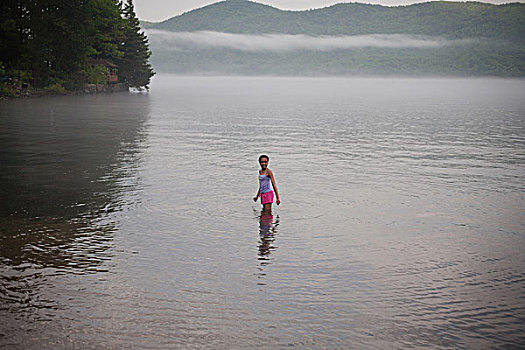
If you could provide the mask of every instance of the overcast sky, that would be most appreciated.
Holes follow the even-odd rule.
[[[134,0],[136,15],[142,20],[153,21],[158,22],[181,14],[188,11],[214,3],[220,0]],[[257,2],[267,4],[280,9],[295,10],[301,10],[324,7],[343,2],[364,2],[374,4],[378,4],[390,6],[401,5],[405,5],[425,1],[409,0],[381,0],[359,1],[347,1],[341,0],[337,1],[331,0],[262,0]],[[525,2],[525,0],[514,1],[502,0],[492,0],[488,1],[482,1],[498,4],[510,2]]]

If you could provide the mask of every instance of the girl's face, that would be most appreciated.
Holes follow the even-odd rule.
[[[259,161],[261,168],[262,170],[263,168],[263,170],[267,168],[268,164],[268,159],[264,158],[263,158]]]

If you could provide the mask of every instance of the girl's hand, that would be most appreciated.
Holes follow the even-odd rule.
[[[278,205],[280,205],[280,201],[281,202],[279,198],[277,198],[276,203]]]
[[[256,196],[253,198],[254,202],[256,202],[258,198],[258,196]]]

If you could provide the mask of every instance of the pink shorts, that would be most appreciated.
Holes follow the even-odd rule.
[[[261,195],[261,204],[273,203],[274,195],[274,193],[271,189],[269,192],[263,193]]]

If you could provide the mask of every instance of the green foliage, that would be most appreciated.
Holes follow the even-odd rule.
[[[123,81],[129,84],[129,86],[138,88],[145,87],[147,90],[151,78],[154,74],[153,70],[148,61],[151,55],[149,49],[148,38],[141,30],[139,21],[136,17],[132,0],[128,0],[123,9],[123,13],[125,21],[124,32],[124,40],[121,49],[123,53],[122,57],[118,60],[119,70],[119,78]]]
[[[26,84],[30,85],[32,81],[32,72],[29,70],[18,70],[14,72],[14,75],[18,77],[18,79],[22,84]]]
[[[327,51],[259,52],[255,53],[229,49],[203,49],[187,51],[171,51],[160,46],[153,46],[152,62],[158,71],[188,74],[237,74],[250,75],[271,74],[302,75],[330,74],[343,75],[368,74],[394,74],[413,75],[420,74],[443,75],[478,75],[525,76],[525,4],[494,5],[476,2],[431,2],[395,7],[355,3],[346,3],[309,11],[284,11],[260,4],[244,0],[228,0],[189,12],[152,26],[157,29],[176,31],[199,31],[203,30],[245,34],[281,33],[285,34],[338,35],[401,34],[435,36],[453,40],[460,39],[472,39],[471,43],[434,48],[367,48]]]
[[[13,86],[5,84],[6,83],[0,83],[0,97],[11,97],[15,96],[16,89]]]
[[[441,36],[452,39],[475,37],[484,37],[525,42],[525,4],[514,3],[503,5],[497,5],[475,2],[455,2],[441,1],[420,3],[408,6],[390,7],[358,3],[346,3],[320,9],[305,11],[284,11],[265,5],[245,0],[230,0],[213,4],[172,18],[152,26],[152,28],[174,31],[199,31],[204,30],[235,33],[253,34],[270,33],[320,35],[355,35],[378,34],[394,34],[398,33]]]
[[[10,97],[14,96],[18,94],[22,91],[26,91],[31,88],[32,75],[32,71],[16,70],[9,69],[0,61],[0,97]]]
[[[86,75],[86,82],[89,84],[106,84],[107,82],[107,71],[106,67],[99,65],[88,65],[85,70],[84,72]]]
[[[405,49],[395,48],[368,48],[356,50],[317,51],[275,52],[243,52],[225,49],[213,49],[189,51],[156,51],[152,61],[158,71],[185,74],[228,74],[251,75],[388,75],[396,74],[403,75],[432,75],[445,76],[449,75],[468,76],[525,76],[525,48],[521,50],[488,45],[448,47],[434,49],[422,48]]]
[[[85,71],[90,58],[100,58],[115,62],[124,57],[125,53],[122,46],[127,44],[126,29],[129,21],[123,17],[124,13],[119,0],[1,0],[0,5],[0,59],[3,63],[7,73],[12,75],[16,72],[30,72],[30,78],[22,77],[23,84],[31,83],[33,87],[42,88],[49,87],[49,92],[60,92],[61,88],[80,89],[87,81],[92,81],[99,72]]]
[[[123,32],[125,23],[121,16],[121,8],[118,2],[111,0],[92,0],[87,3],[86,11],[92,20],[87,28],[87,34],[89,39],[90,49],[90,57],[97,58],[104,58],[115,59],[121,57],[122,53],[119,49],[119,44],[123,37]]]
[[[65,94],[66,90],[62,84],[58,82],[53,84],[52,84],[45,87],[44,90],[45,91],[52,94]]]

